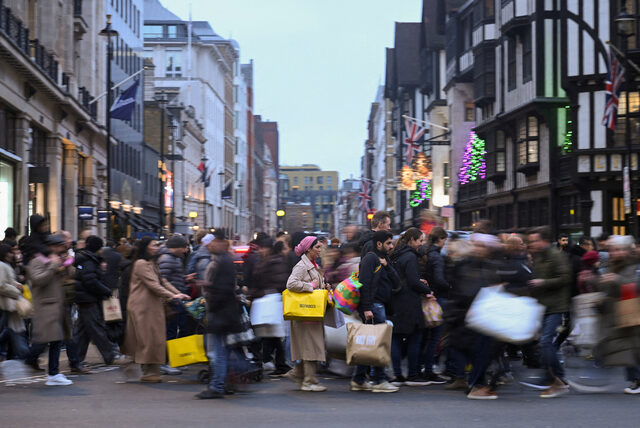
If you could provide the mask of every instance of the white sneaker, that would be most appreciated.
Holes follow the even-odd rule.
[[[161,365],[160,368],[161,373],[165,375],[181,375],[182,373],[183,372],[179,369],[175,368],[168,365]]]
[[[48,374],[47,380],[44,385],[51,386],[62,386],[69,385],[73,384],[73,382],[67,378],[61,373],[58,374],[53,376],[49,375]]]
[[[630,394],[634,395],[636,394],[640,394],[640,382],[636,381],[634,381],[630,386],[624,389],[624,393],[626,394]]]
[[[400,389],[399,388],[385,381],[379,384],[373,385],[372,388],[372,392],[377,393],[391,393],[396,392]]]
[[[275,364],[272,362],[268,362],[263,364],[263,370],[266,371],[274,371],[276,368]]]

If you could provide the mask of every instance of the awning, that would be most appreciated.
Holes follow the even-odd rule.
[[[135,219],[135,214],[131,213],[132,212],[127,212],[126,215],[129,223],[134,229],[142,231],[148,229],[148,227],[147,226],[142,224],[136,217]]]
[[[145,227],[141,230],[155,230],[159,229],[159,225],[151,222],[147,220],[143,217],[138,214],[134,214],[135,219],[137,220],[139,224],[143,225]]]

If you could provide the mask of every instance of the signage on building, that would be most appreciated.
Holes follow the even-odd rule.
[[[98,219],[98,223],[107,223],[108,213],[108,211],[98,211],[97,213]]]
[[[165,203],[164,201],[165,208],[172,208],[173,206],[173,173],[170,171],[166,171],[165,191],[164,196],[165,194]]]
[[[89,206],[78,206],[78,220],[92,220],[94,217],[93,211],[93,207]]]

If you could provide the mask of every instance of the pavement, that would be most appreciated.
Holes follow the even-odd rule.
[[[181,427],[318,427],[322,426],[407,427],[441,426],[454,427],[637,427],[640,419],[640,396],[630,396],[620,393],[626,384],[620,376],[608,393],[590,394],[572,393],[555,399],[539,399],[538,392],[513,382],[499,388],[499,399],[491,401],[471,401],[461,392],[443,390],[443,386],[403,387],[398,393],[382,394],[348,391],[348,379],[326,375],[320,379],[329,389],[323,393],[298,392],[296,385],[284,379],[267,379],[249,386],[249,391],[217,400],[197,400],[193,396],[205,387],[197,382],[198,373],[205,365],[188,366],[180,376],[165,376],[162,384],[143,384],[135,381],[126,382],[125,368],[101,365],[94,351],[88,358],[92,372],[88,375],[69,375],[75,384],[62,387],[48,387],[44,385],[45,375],[0,378],[0,427],[24,426],[29,427]]]

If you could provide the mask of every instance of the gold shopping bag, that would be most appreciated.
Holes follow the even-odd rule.
[[[282,294],[283,298],[283,316],[285,320],[304,320],[308,321],[323,320],[328,300],[328,290],[315,290],[310,293],[303,293],[293,292],[289,290],[285,290]]]
[[[179,367],[202,362],[207,362],[208,360],[204,348],[204,342],[203,335],[193,335],[167,341],[167,347],[169,358],[169,365],[172,367]]]

